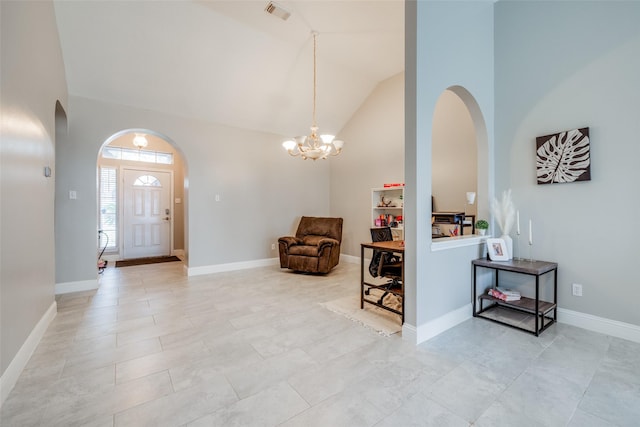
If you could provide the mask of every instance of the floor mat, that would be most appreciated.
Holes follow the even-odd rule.
[[[120,267],[135,266],[149,264],[161,263],[168,262],[180,261],[179,257],[173,256],[164,256],[160,257],[153,257],[134,259],[116,261],[115,266],[116,268]]]
[[[365,303],[364,309],[360,309],[360,297],[356,295],[342,298],[324,303],[320,304],[329,310],[342,315],[367,327],[376,331],[381,335],[388,336],[402,331],[401,317],[398,315],[370,304]]]

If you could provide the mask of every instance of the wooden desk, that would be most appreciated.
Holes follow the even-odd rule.
[[[363,309],[365,302],[372,304],[384,309],[395,313],[401,316],[402,323],[404,323],[404,306],[405,302],[404,293],[404,241],[385,241],[381,242],[361,243],[361,309]],[[365,289],[383,289],[385,285],[377,285],[365,281],[364,264],[364,255],[365,249],[371,249],[380,250],[388,252],[400,254],[402,259],[401,280],[401,288],[387,291],[394,295],[401,297],[402,303],[401,311],[396,310],[379,303],[365,298]]]

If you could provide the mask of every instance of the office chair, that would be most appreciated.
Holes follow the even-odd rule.
[[[369,271],[372,277],[381,277],[391,279],[386,283],[377,287],[385,291],[378,301],[381,306],[384,299],[392,289],[400,289],[402,286],[402,261],[400,257],[388,251],[378,250],[374,250],[372,258],[369,267]],[[373,242],[392,241],[393,239],[390,227],[382,227],[380,228],[372,228],[370,229]],[[364,294],[369,295],[370,289],[367,289]]]

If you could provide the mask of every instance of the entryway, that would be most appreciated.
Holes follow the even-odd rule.
[[[177,256],[184,260],[186,225],[185,221],[186,203],[185,197],[186,167],[182,154],[168,138],[150,130],[144,129],[128,129],[115,134],[105,141],[98,158],[98,227],[100,231],[99,252],[104,248],[104,253],[101,258],[110,262],[146,258]]]

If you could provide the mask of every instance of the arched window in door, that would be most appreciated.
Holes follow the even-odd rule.
[[[155,177],[151,175],[142,175],[136,179],[133,185],[136,186],[148,186],[160,187],[162,186],[159,180]]]

